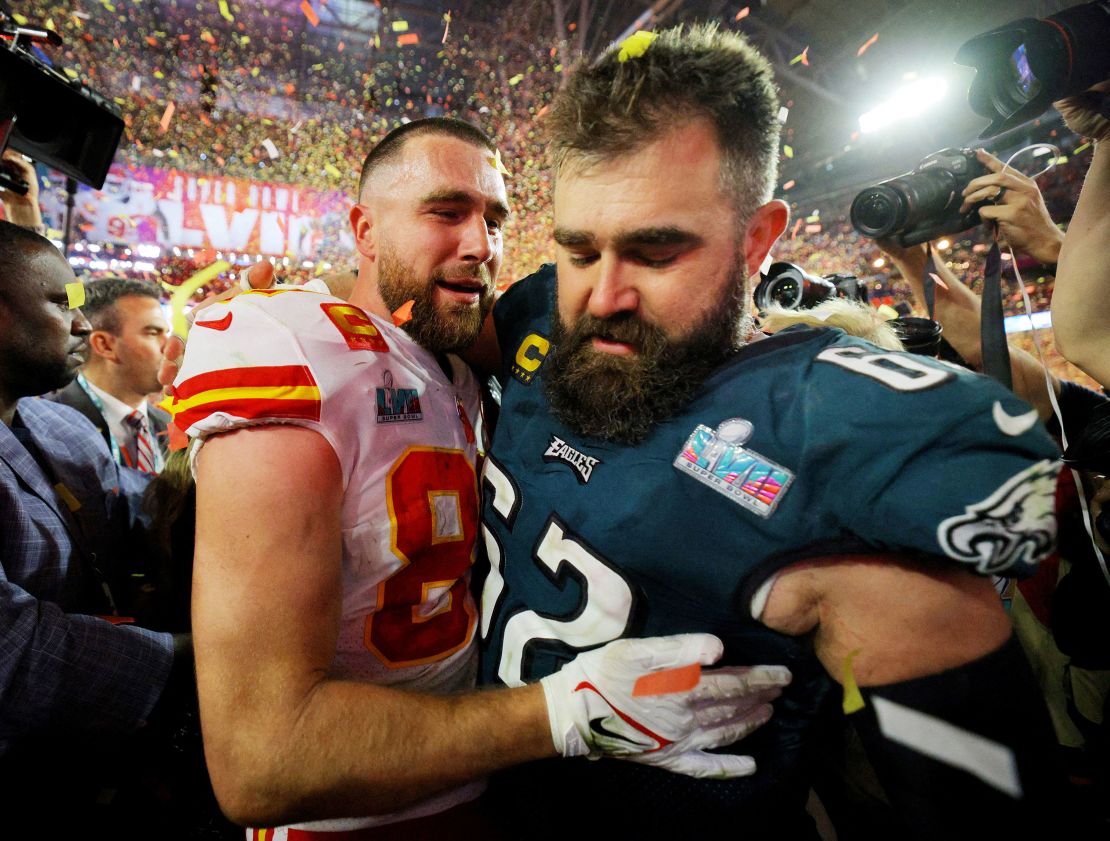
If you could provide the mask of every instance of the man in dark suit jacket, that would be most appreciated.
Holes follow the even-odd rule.
[[[151,476],[119,468],[96,430],[77,411],[35,397],[68,384],[84,360],[91,328],[79,309],[71,307],[66,285],[76,281],[67,262],[46,238],[0,220],[0,790],[4,790],[4,832],[21,837],[48,837],[74,823],[90,830],[104,811],[97,805],[123,755],[118,738],[165,713],[172,673],[175,686],[192,671],[187,639],[117,622],[109,583],[114,567],[137,534],[137,502]],[[100,822],[117,823],[119,811]]]
[[[87,283],[82,311],[93,327],[89,339],[89,359],[73,382],[51,395],[49,399],[72,407],[89,419],[100,431],[118,464],[148,472],[158,472],[165,461],[169,414],[147,403],[147,395],[160,390],[157,375],[162,349],[168,333],[168,325],[161,309],[158,289],[153,284],[119,278],[108,278]]]

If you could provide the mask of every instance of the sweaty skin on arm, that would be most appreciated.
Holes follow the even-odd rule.
[[[1110,243],[1110,136],[1098,142],[1073,216],[1061,248],[1052,303],[1053,330],[1060,353],[1104,386],[1110,385],[1110,263],[1107,257]],[[1110,134],[1110,129],[1103,129],[1104,136]]]
[[[1011,625],[991,580],[956,568],[928,568],[896,557],[857,557],[820,560],[788,568],[774,582],[760,621],[772,629],[795,636],[813,631],[816,654],[831,677],[841,683],[845,657],[859,650],[852,662],[853,673],[860,686],[876,686],[920,677],[964,665],[997,649],[1010,637]]]
[[[508,765],[555,755],[541,686],[449,696],[433,696],[329,677],[342,608],[340,518],[343,487],[339,463],[330,445],[317,432],[289,426],[271,426],[233,432],[208,439],[198,456],[197,529],[193,599],[194,638],[206,757],[217,797],[228,816],[242,824],[269,825],[328,816],[393,812],[436,792]]]

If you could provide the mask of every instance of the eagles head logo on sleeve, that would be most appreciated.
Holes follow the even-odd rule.
[[[937,538],[944,553],[955,560],[974,565],[979,574],[995,574],[1008,569],[1020,570],[1023,565],[1029,571],[1054,549],[1056,534],[1055,499],[1056,478],[1060,468],[1059,462],[1043,460],[1012,477],[986,499],[966,507],[965,513],[945,519],[938,527]]]

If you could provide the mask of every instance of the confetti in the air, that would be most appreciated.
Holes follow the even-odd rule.
[[[317,27],[320,22],[320,18],[308,0],[301,0],[300,9],[308,21],[313,27]]]
[[[218,4],[220,13],[223,18],[229,22],[234,22],[234,18],[232,15],[228,6],[227,0],[219,0]]]
[[[803,219],[798,218],[795,223],[792,229],[791,234],[791,240],[795,239],[803,223]]]
[[[783,190],[786,191],[792,189],[795,185],[795,181],[792,179],[783,184]]]
[[[449,33],[451,21],[451,15],[450,11],[446,11],[443,16],[443,20],[445,21],[445,27],[441,42],[445,44],[447,40]]]
[[[930,276],[936,284],[946,291],[949,291],[949,288],[945,282],[941,279],[938,274],[930,272]]]
[[[789,109],[785,106],[781,106],[778,113],[778,120],[781,124],[785,124],[787,120],[789,113]]]
[[[391,27],[393,32],[398,33],[407,32],[409,28],[408,22],[404,20],[397,20],[392,22]]]
[[[794,57],[789,63],[791,66],[800,62],[805,66],[809,66],[808,53],[809,46],[806,46],[802,53]]]
[[[734,21],[740,21],[747,17],[750,13],[750,7],[744,7],[735,15]]]
[[[407,33],[399,36],[397,40],[397,45],[399,46],[414,45],[419,43],[419,37],[417,33]]]
[[[857,57],[862,56],[872,45],[876,43],[879,38],[879,34],[875,33],[861,46],[859,48],[857,52]]]
[[[643,55],[647,49],[657,36],[656,33],[641,30],[628,37],[621,43],[618,57],[618,61],[622,63],[632,58],[637,58]]]
[[[784,156],[790,159],[794,158],[794,152],[793,148],[789,145],[784,144],[783,149]]]
[[[279,151],[271,139],[267,138],[262,141],[262,144],[271,160],[277,159],[280,155]]]
[[[161,133],[165,133],[167,132],[175,111],[176,107],[173,101],[169,101],[164,111],[159,124]]]

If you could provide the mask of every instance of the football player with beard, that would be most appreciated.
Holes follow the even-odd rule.
[[[795,674],[770,723],[743,745],[759,762],[760,774],[728,781],[687,779],[632,765],[540,762],[494,777],[495,800],[509,832],[562,838],[583,829],[649,837],[730,829],[743,839],[816,837],[805,812],[822,709],[839,692],[902,825],[898,838],[992,837],[1003,832],[1069,838],[1051,724],[989,576],[1030,574],[1055,545],[1054,494],[1058,453],[1030,408],[991,380],[920,357],[886,351],[833,329],[795,327],[758,341],[748,314],[749,283],[787,223],[787,205],[771,199],[780,132],[770,65],[738,35],[698,27],[638,36],[574,71],[546,117],[556,177],[554,202],[557,263],[510,287],[493,308],[502,360],[500,417],[484,472],[483,525],[491,566],[482,592],[482,681],[519,687],[545,677],[580,652],[624,636],[709,630],[723,639],[730,664],[782,662]],[[545,810],[537,835],[537,798],[550,791],[573,808]]]
[[[236,822],[281,828],[253,830],[257,839],[484,837],[488,832],[476,802],[486,773],[513,763],[553,756],[622,756],[684,773],[724,777],[754,772],[749,758],[708,754],[705,749],[731,742],[765,721],[789,672],[781,667],[697,672],[721,654],[720,642],[708,634],[624,641],[585,654],[538,686],[465,694],[475,684],[477,611],[468,585],[478,530],[477,466],[482,435],[476,378],[453,352],[473,344],[489,311],[502,254],[501,229],[510,209],[492,141],[465,122],[433,118],[391,132],[367,156],[351,221],[359,254],[359,275],[349,302],[303,289],[258,290],[203,311],[174,387],[175,422],[201,441],[193,453],[198,493],[192,615],[206,760],[221,807]],[[401,330],[390,318],[411,301],[411,316]]]

